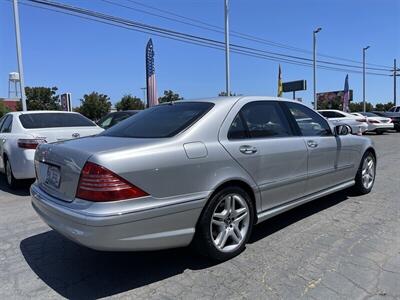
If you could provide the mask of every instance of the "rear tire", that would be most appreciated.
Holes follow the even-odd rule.
[[[198,222],[194,239],[192,245],[197,252],[210,258],[217,261],[224,261],[234,257],[243,251],[252,231],[254,220],[254,205],[248,193],[239,187],[231,186],[223,189],[214,195],[206,205]]]
[[[381,130],[380,130],[376,130],[376,134],[379,135],[381,135],[385,132]]]
[[[15,178],[13,174],[12,169],[10,162],[6,156],[4,160],[5,164],[5,172],[6,182],[9,188],[14,189],[18,188],[19,184],[19,181],[16,179]]]
[[[356,194],[361,195],[368,194],[372,189],[375,181],[376,173],[376,157],[371,151],[367,151],[363,156],[358,170],[355,179],[355,184],[353,189]]]

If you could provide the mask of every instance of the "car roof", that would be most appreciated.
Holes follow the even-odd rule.
[[[278,101],[276,100],[282,101],[299,103],[304,105],[305,104],[295,100],[283,98],[282,97],[266,96],[230,96],[228,97],[224,96],[220,96],[218,97],[205,98],[191,99],[186,99],[180,100],[178,101],[197,102],[208,102],[213,103],[217,105],[221,103],[227,104],[228,103],[234,104],[235,103],[239,100],[251,100],[255,101],[259,100],[268,101]]]
[[[342,113],[346,113],[346,112],[334,109],[324,109],[320,110],[317,110],[321,112],[327,111],[338,112]]]
[[[18,116],[19,115],[28,114],[32,114],[49,113],[57,113],[74,114],[80,114],[76,112],[59,111],[51,110],[40,110],[42,111],[36,110],[32,110],[34,111],[24,111],[10,112],[6,114],[14,115]]]

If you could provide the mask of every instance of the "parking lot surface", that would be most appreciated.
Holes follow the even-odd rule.
[[[245,251],[236,258],[220,264],[216,264],[194,254],[188,249],[181,249],[143,253],[115,253],[94,251],[77,245],[65,239],[45,225],[32,209],[27,187],[11,192],[5,186],[4,177],[0,178],[0,299],[27,299],[81,298],[86,299],[104,297],[146,299],[209,299],[216,298],[243,299],[400,299],[400,133],[392,133],[381,136],[369,135],[375,142],[378,153],[377,179],[373,191],[365,196],[353,196],[346,191],[316,200],[265,222],[256,227]]]

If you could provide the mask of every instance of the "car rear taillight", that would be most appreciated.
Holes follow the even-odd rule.
[[[366,118],[357,118],[356,121],[359,122],[367,122]]]
[[[375,123],[373,124],[380,123],[378,120],[368,119],[369,124],[370,123]]]
[[[38,146],[39,145],[46,142],[45,138],[37,138],[33,139],[18,139],[18,146],[19,148],[28,149],[36,149]]]
[[[77,190],[76,197],[86,200],[98,202],[103,202],[123,200],[147,196],[148,194],[111,171],[101,166],[91,162],[86,162],[81,172],[80,178]]]

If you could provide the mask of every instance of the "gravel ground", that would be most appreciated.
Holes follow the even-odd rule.
[[[103,297],[138,299],[203,299],[220,298],[239,299],[243,298],[262,299],[400,299],[400,133],[392,133],[381,136],[369,135],[376,143],[378,154],[377,179],[373,190],[369,195],[357,197],[341,192],[314,201],[265,222],[256,227],[246,250],[236,258],[221,264],[214,264],[193,254],[187,249],[180,249],[148,253],[117,253],[97,252],[77,245],[65,239],[45,225],[31,208],[27,186],[14,193],[6,189],[3,176],[0,180],[0,299],[98,298]]]

